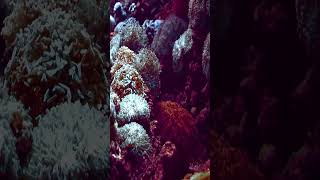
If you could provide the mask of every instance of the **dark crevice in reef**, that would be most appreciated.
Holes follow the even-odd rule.
[[[297,1],[257,0],[242,2],[230,0],[224,1],[216,1],[214,6],[212,31],[214,35],[212,52],[213,56],[212,71],[211,70],[213,100],[211,145],[213,170],[217,168],[216,179],[318,179],[320,175],[315,169],[320,169],[317,160],[319,156],[319,114],[317,106],[319,98],[318,92],[319,68],[316,60],[320,48],[318,37],[320,33],[316,22],[320,17],[318,4],[314,1],[296,0]],[[250,168],[241,168],[236,165],[243,166],[247,163],[251,164]],[[236,156],[235,160],[223,159],[227,156]],[[214,147],[219,145],[221,149]]]

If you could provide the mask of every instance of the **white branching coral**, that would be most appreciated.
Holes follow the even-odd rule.
[[[126,96],[125,96],[120,103],[120,110],[117,116],[118,121],[125,121],[126,123],[137,120],[148,120],[150,116],[150,109],[147,101],[142,97],[138,95],[134,94],[130,94]]]
[[[78,100],[76,103],[65,103],[58,106],[54,107],[39,119],[39,126],[35,128],[32,133],[33,141],[32,153],[30,161],[25,171],[25,176],[36,179],[69,179],[90,178],[87,172],[91,171],[90,174],[99,175],[101,179],[105,179],[108,175],[108,168],[109,164],[108,160],[109,148],[109,120],[99,111],[86,105],[82,105]]]
[[[142,156],[148,154],[148,153],[151,149],[150,139],[144,128],[139,124],[135,122],[130,122],[132,123],[127,124],[122,127],[118,128],[117,129],[118,136],[121,143],[121,147],[124,148],[132,148],[131,150],[134,154]]]
[[[31,120],[28,114],[27,110],[24,109],[23,105],[19,102],[13,97],[9,95],[7,90],[0,81],[0,173],[6,173],[13,177],[18,177],[21,169],[19,159],[16,153],[16,143],[17,141],[11,129],[10,124],[15,113],[19,113],[20,117],[29,122]]]
[[[24,85],[26,89],[33,89],[37,86],[40,90],[38,97],[42,99],[41,103],[52,104],[56,101],[74,101],[80,99],[93,105],[104,105],[107,91],[106,80],[104,69],[104,54],[100,53],[98,46],[93,43],[83,24],[81,24],[71,15],[59,10],[49,12],[35,20],[22,32],[17,34],[16,45],[13,52],[12,57],[5,70],[6,78],[9,83],[10,89],[19,83]],[[22,94],[27,92],[20,87],[17,91],[20,89]],[[14,93],[19,96],[19,91]]]
[[[193,45],[192,33],[193,33],[192,29],[188,28],[179,38],[179,39],[175,41],[172,52],[173,64],[172,62],[173,70],[176,72],[180,72],[183,68],[184,63],[183,60],[184,59],[186,54],[190,51]]]

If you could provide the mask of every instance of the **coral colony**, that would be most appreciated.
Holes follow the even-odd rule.
[[[210,179],[210,162],[207,147],[207,138],[210,106],[209,102],[210,82],[209,74],[210,64],[209,0],[123,0],[119,1],[85,0],[8,0],[0,3],[4,18],[1,34],[5,47],[1,52],[0,93],[0,179],[161,179]]]
[[[5,42],[6,47],[0,65],[6,64],[1,76],[0,95],[0,179],[105,179],[109,177],[109,128],[110,124],[108,116],[109,106],[109,85],[107,79],[109,65],[106,54],[102,48],[107,39],[106,30],[106,2],[98,0],[81,0],[77,1],[69,0],[17,0],[4,2],[6,17],[3,22],[4,26],[1,31],[1,35]]]
[[[209,156],[206,149],[206,136],[208,132],[209,100],[210,35],[208,26],[209,18],[209,0],[176,0],[172,1],[166,0],[126,0],[118,1],[110,0],[110,60],[111,64],[110,77],[110,109],[111,113],[110,126],[110,151],[111,179],[210,179],[210,165]]]

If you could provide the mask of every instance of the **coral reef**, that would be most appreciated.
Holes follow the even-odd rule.
[[[111,179],[181,179],[185,177],[190,179],[210,179],[209,160],[208,152],[205,148],[208,130],[209,114],[209,80],[210,36],[205,40],[209,30],[207,25],[209,21],[209,1],[170,1],[166,0],[160,1],[127,1],[110,1],[110,7],[114,8],[110,13],[111,27],[110,38],[111,82],[110,107],[111,113],[111,143],[110,147]],[[206,168],[194,168],[193,164],[203,164]]]
[[[107,2],[99,0],[95,1],[81,0],[77,1],[69,0],[64,1],[42,0],[16,0],[0,2],[1,13],[1,25],[0,95],[0,179],[105,179],[109,177],[109,131],[110,123],[108,115],[109,111],[109,83],[107,79],[109,75],[110,65],[104,53],[106,49],[105,45],[108,35],[105,31],[107,13],[105,9]]]

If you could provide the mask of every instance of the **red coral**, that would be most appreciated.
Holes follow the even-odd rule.
[[[176,144],[178,150],[189,154],[190,152],[185,151],[192,151],[196,143],[195,138],[196,138],[197,130],[195,126],[195,121],[191,114],[185,109],[180,105],[174,102],[168,101],[163,102],[159,102],[157,105],[158,113],[156,117],[159,121],[159,131],[161,136],[164,140],[168,140]]]

